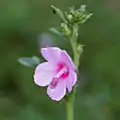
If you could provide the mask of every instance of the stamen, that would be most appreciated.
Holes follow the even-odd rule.
[[[51,88],[55,88],[56,87],[58,82],[58,78],[53,78],[53,79],[50,85]]]
[[[67,68],[65,67],[61,69],[58,73],[55,78],[60,78],[60,76],[61,76],[66,73],[67,73]]]
[[[51,88],[55,88],[57,85],[59,81],[60,80],[62,80],[60,78],[64,79],[68,74],[68,70],[67,67],[65,67],[61,69],[58,73],[53,79],[50,85]]]

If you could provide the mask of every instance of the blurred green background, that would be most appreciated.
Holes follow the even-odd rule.
[[[33,81],[33,69],[24,67],[17,62],[17,58],[26,56],[30,57],[34,55],[41,57],[40,52],[40,47],[52,45],[61,47],[61,48],[66,50],[72,56],[72,51],[69,42],[58,36],[49,33],[48,29],[54,26],[58,26],[60,22],[59,18],[53,14],[49,6],[52,4],[58,7],[63,10],[65,10],[69,7],[74,5],[78,7],[83,4],[87,5],[88,10],[94,13],[93,17],[85,24],[80,27],[80,33],[79,42],[85,45],[84,50],[84,54],[82,54],[79,81],[78,83],[79,85],[76,96],[75,105],[75,120],[120,120],[120,53],[120,0],[0,0],[0,120],[65,120],[65,107],[64,103],[58,103],[51,100],[49,98],[46,94],[46,90],[35,85]]]

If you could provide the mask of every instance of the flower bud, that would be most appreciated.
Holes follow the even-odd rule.
[[[75,20],[73,20],[73,15],[71,14],[67,14],[66,16],[67,20],[71,23]]]
[[[78,50],[79,54],[83,53],[83,46],[85,45],[78,45]]]
[[[68,35],[72,34],[71,33],[71,30],[69,26],[65,23],[61,23],[61,29],[63,33],[63,34]]]
[[[65,13],[65,15],[69,23],[72,24],[76,23],[81,24],[86,22],[92,15],[92,13],[88,13],[86,10],[86,6],[85,5],[81,5],[79,9],[75,10],[74,7],[71,7],[68,12]]]

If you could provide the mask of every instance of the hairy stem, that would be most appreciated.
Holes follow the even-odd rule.
[[[76,24],[74,24],[73,27],[72,35],[71,35],[69,39],[70,39],[70,43],[72,47],[74,56],[74,63],[76,67],[76,72],[78,73],[79,62],[80,54],[81,56],[80,51],[78,48],[78,42],[77,44],[78,35],[78,25]],[[74,120],[74,99],[75,97],[76,87],[74,86],[72,93],[68,96],[66,104],[67,112],[67,120]]]

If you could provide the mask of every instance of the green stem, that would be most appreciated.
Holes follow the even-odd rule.
[[[74,63],[77,68],[76,69],[77,73],[78,71],[79,63],[79,59],[80,55],[78,49],[78,42],[77,44],[78,36],[79,26],[76,24],[74,24],[73,27],[73,33],[71,37],[70,36],[70,41],[73,51],[74,59]]]
[[[72,47],[74,56],[74,62],[76,67],[76,71],[78,74],[79,60],[80,56],[80,52],[78,48],[78,42],[77,44],[78,34],[78,26],[76,23],[74,26],[73,24],[73,29],[72,33],[73,33],[70,37],[70,43]],[[74,101],[76,89],[75,85],[72,92],[67,98],[66,104],[67,114],[67,120],[74,120]]]
[[[67,115],[67,120],[74,120],[74,116],[73,113],[74,109],[73,111],[74,107],[73,99],[68,99],[67,104],[66,102]]]

